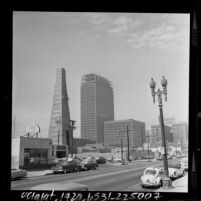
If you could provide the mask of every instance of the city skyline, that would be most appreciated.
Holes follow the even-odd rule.
[[[26,127],[34,122],[38,123],[41,129],[41,137],[47,137],[54,89],[56,68],[61,67],[66,68],[66,76],[69,100],[69,106],[71,119],[76,121],[76,129],[74,132],[74,137],[80,137],[80,90],[81,76],[90,73],[94,73],[102,76],[108,79],[112,82],[114,93],[114,106],[115,120],[128,119],[133,119],[146,122],[144,123],[150,126],[152,122],[157,123],[159,114],[157,102],[153,105],[149,83],[152,76],[156,82],[157,88],[162,88],[160,84],[163,74],[168,81],[167,89],[168,91],[168,99],[165,103],[163,99],[164,117],[175,117],[175,121],[181,121],[188,122],[188,101],[189,79],[189,31],[190,25],[189,18],[189,14],[120,13],[65,13],[43,12],[13,12],[13,100],[12,117],[15,117],[15,135],[25,135]]]

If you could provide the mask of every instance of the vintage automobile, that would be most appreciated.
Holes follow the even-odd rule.
[[[81,162],[77,161],[79,160],[73,159],[71,160],[67,160],[63,161],[59,164],[51,168],[53,173],[55,174],[58,173],[63,173],[65,174],[69,172],[77,172],[81,170]]]
[[[107,161],[107,159],[103,157],[99,156],[101,157],[97,157],[96,160],[98,164],[105,164]]]
[[[183,158],[182,160],[181,158],[180,166],[182,169],[187,170],[188,170],[188,158]]]
[[[27,175],[27,171],[22,169],[11,169],[11,180],[16,180],[14,179],[25,177]]]
[[[174,180],[180,177],[184,176],[184,169],[180,168],[179,169],[177,168],[168,168],[169,174],[169,176],[171,180]]]
[[[81,169],[84,170],[89,170],[94,169],[95,170],[97,168],[98,164],[96,161],[96,160],[89,158],[85,159],[81,162],[80,166],[81,164]]]
[[[178,178],[179,177],[179,173],[178,169],[174,168],[168,168],[169,174],[170,179],[173,180]]]
[[[163,185],[162,180],[164,176],[163,169],[161,168],[151,167],[149,167],[145,169],[142,177],[141,178],[141,186],[144,187],[154,187],[158,188],[162,186]]]

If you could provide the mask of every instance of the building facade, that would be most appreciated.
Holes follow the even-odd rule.
[[[104,121],[114,120],[114,110],[113,89],[111,83],[106,79],[100,76],[93,74],[88,74],[83,76],[82,77],[81,88],[80,92],[81,92],[81,128],[81,138],[95,141],[97,143],[103,143],[104,141]]]
[[[96,142],[92,140],[90,140],[79,138],[73,138],[73,153],[76,153],[74,154],[78,153],[78,148],[81,147],[85,146],[87,144],[93,144]]]
[[[186,144],[188,141],[188,128],[186,123],[175,123],[177,124],[173,124],[173,132],[174,142],[177,143],[182,143]]]
[[[68,101],[67,89],[66,82],[66,78],[65,69],[63,68],[57,68],[56,73],[56,81],[53,99],[52,109],[51,114],[48,137],[52,140],[53,144],[62,145],[68,145],[68,148],[71,149],[72,139],[72,133],[70,125],[70,115]]]
[[[146,141],[145,136],[145,123],[143,122],[138,121],[131,119],[127,119],[129,120],[108,121],[104,122],[104,144],[106,144],[114,146],[120,146],[121,144],[121,138],[123,146],[127,146],[129,142],[129,145],[130,147],[135,148],[143,146],[143,143]],[[127,133],[127,127],[128,129],[128,136]]]
[[[162,138],[160,125],[152,125],[151,128],[150,142],[151,146],[155,147],[162,146]],[[165,136],[166,142],[172,143],[173,142],[174,142],[173,136],[172,127],[165,125],[164,124]]]
[[[25,137],[19,136],[21,137],[12,138],[12,158],[11,165],[13,169],[23,168],[24,169],[35,168],[44,167],[50,165],[52,162],[52,140],[47,138],[41,138]]]

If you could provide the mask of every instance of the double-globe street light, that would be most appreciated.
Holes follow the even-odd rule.
[[[152,79],[154,78],[151,78],[150,86],[153,99],[154,104],[155,102],[155,95],[159,96],[158,97],[158,103],[160,115],[160,123],[162,139],[163,153],[164,171],[164,176],[165,174],[163,181],[163,187],[167,187],[168,188],[172,187],[172,183],[169,177],[168,166],[167,157],[166,142],[165,135],[164,122],[163,118],[162,103],[162,96],[164,93],[165,99],[166,102],[167,100],[167,83],[168,83],[164,76],[163,75],[161,82],[161,84],[163,88],[162,92],[159,88],[155,93],[156,82]]]

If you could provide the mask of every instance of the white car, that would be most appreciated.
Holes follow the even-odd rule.
[[[188,158],[183,158],[180,163],[180,167],[185,170],[188,170]]]
[[[144,187],[156,187],[158,188],[162,186],[163,185],[162,181],[163,175],[164,177],[163,169],[161,168],[150,167],[145,169],[142,177],[141,178],[141,186]]]
[[[27,175],[27,171],[22,169],[11,169],[11,180],[16,180],[14,179],[25,177]]]
[[[168,168],[169,174],[170,179],[173,180],[178,178],[180,174],[178,169],[174,168]]]
[[[168,168],[169,174],[170,179],[173,180],[183,176],[184,174],[184,169],[180,168],[179,169],[175,168]]]

